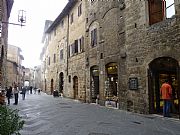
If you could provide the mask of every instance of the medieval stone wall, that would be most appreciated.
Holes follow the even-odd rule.
[[[113,62],[117,63],[117,64],[119,68],[120,63],[119,61],[121,48],[123,48],[124,44],[124,31],[123,29],[124,25],[122,17],[124,13],[120,10],[119,1],[96,1],[93,3],[89,2],[88,4],[89,10],[88,18],[89,22],[88,21],[87,27],[86,48],[86,56],[89,60],[89,64],[86,71],[87,81],[87,87],[86,89],[88,98],[87,99],[87,100],[91,100],[91,84],[90,71],[93,66],[98,66],[99,68],[99,80],[100,104],[104,104],[105,100],[105,82],[107,79],[106,70],[105,68],[106,64],[112,63]],[[97,28],[97,45],[94,47],[91,46],[91,31],[95,28]]]
[[[0,75],[0,82],[3,89],[6,85],[7,87],[7,81],[6,68],[7,60],[6,62],[7,56],[7,46],[8,30],[8,24],[6,24],[2,23],[1,30],[1,38],[0,36],[1,43],[0,41],[1,45],[0,43],[1,48],[0,53],[1,51],[0,55],[1,53],[0,60],[1,58],[0,63],[1,72]],[[8,20],[7,11],[7,5],[6,0],[1,0],[0,13],[0,19],[1,19],[0,21],[6,21]]]
[[[77,54],[74,54],[68,58],[68,76],[71,76],[71,82],[68,82],[67,85],[67,89],[70,97],[73,98],[74,98],[74,84],[73,79],[76,75],[78,79],[78,99],[84,101],[85,99],[85,58],[83,46],[82,51],[79,50]],[[70,16],[73,12],[73,16],[74,20],[72,24],[71,22],[69,25],[69,46],[76,40],[80,39],[82,36],[84,39],[85,35],[85,31],[86,17],[86,1],[78,1],[77,3],[70,12]],[[82,13],[79,17],[78,14],[78,8],[81,3],[82,5]],[[83,44],[84,46],[84,43]]]
[[[125,19],[126,40],[126,44],[127,58],[126,57],[127,65],[127,84],[130,77],[138,77],[138,90],[129,90],[128,88],[126,94],[128,98],[123,101],[127,103],[126,105],[128,110],[140,113],[148,113],[149,109],[148,84],[148,77],[147,72],[149,63],[154,59],[160,57],[170,57],[174,58],[179,61],[180,41],[179,37],[180,31],[179,26],[179,18],[174,17],[157,23],[150,26],[148,20],[149,15],[148,14],[148,3],[144,1],[134,1],[132,5],[132,0],[126,0]],[[131,104],[127,105],[129,101]]]

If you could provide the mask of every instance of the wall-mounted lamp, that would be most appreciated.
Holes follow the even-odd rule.
[[[19,10],[18,13],[18,22],[20,22],[20,26],[25,26],[22,24],[26,23],[26,11],[22,10]]]
[[[3,21],[1,22],[2,24],[0,24],[1,25],[4,23],[5,24],[7,24],[18,25],[22,27],[22,26],[26,26],[24,25],[26,22],[26,11],[22,10],[19,10],[18,13],[18,22],[20,23],[14,23]],[[1,29],[2,26],[0,26]]]

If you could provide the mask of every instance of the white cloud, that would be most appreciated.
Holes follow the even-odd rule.
[[[23,62],[24,67],[33,67],[41,63],[39,61],[39,56],[41,52],[41,50],[43,46],[41,42],[41,40],[43,32],[45,20],[54,20],[60,13],[68,1],[69,0],[15,0],[12,10],[11,15],[9,22],[18,23],[18,10],[25,10],[26,12],[26,26],[22,27],[13,25],[9,25],[9,38],[8,43],[19,47],[22,49],[22,53],[25,59]]]

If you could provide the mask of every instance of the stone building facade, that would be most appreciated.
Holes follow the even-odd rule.
[[[179,89],[180,85],[179,68],[180,58],[179,54],[180,48],[180,4],[178,0],[170,1],[152,0],[143,1],[139,0],[117,0],[101,1],[95,0],[93,1],[69,1],[65,8],[60,15],[50,27],[47,31],[47,33],[52,35],[56,26],[60,26],[62,19],[66,23],[66,19],[70,22],[65,24],[70,24],[63,29],[59,29],[64,35],[65,43],[64,55],[63,56],[64,63],[58,62],[46,68],[47,73],[47,79],[50,84],[56,85],[56,88],[60,90],[62,89],[65,96],[84,101],[85,102],[95,102],[104,105],[140,113],[153,113],[162,114],[162,101],[159,90],[161,85],[165,79],[169,79],[174,89],[174,104],[176,111],[173,112],[174,116],[178,116],[180,109],[180,93]],[[48,45],[46,53],[46,58],[48,53],[52,56],[55,51],[60,52],[57,47],[63,46],[63,43],[59,45],[62,41],[60,34],[57,38],[53,38],[55,42]],[[82,53],[78,46],[80,41],[78,39],[84,40],[83,41]],[[82,18],[78,17],[80,11],[79,6],[82,2]],[[72,13],[77,17],[71,25]],[[52,78],[57,78],[52,80]]]
[[[33,70],[34,72],[33,73],[34,79],[33,77],[34,82],[33,87],[37,88],[41,88],[41,77],[42,79],[41,74],[41,67],[39,66],[35,66]]]
[[[7,62],[6,59],[7,61],[7,55],[8,39],[8,25],[7,23],[10,16],[11,9],[13,4],[13,0],[1,0],[0,3],[0,84],[3,89],[7,84],[6,66]]]
[[[180,46],[180,8],[180,2],[177,0],[171,1],[173,3],[169,3],[170,1],[136,1],[126,0],[125,3],[126,7],[124,10],[125,32],[125,39],[126,65],[125,67],[126,71],[126,84],[128,85],[121,88],[119,97],[125,97],[120,99],[120,108],[121,108],[140,113],[162,113],[162,101],[159,90],[161,85],[165,79],[169,79],[171,83],[174,88],[174,104],[176,108],[174,114],[178,114],[180,110],[179,98],[180,96],[179,86],[180,86],[179,72],[180,54],[179,56]],[[133,88],[133,83],[137,84],[137,88]]]
[[[25,69],[23,65],[22,67],[22,62],[24,59],[25,58],[21,55],[21,51],[22,51],[19,47],[12,45],[8,45],[7,58],[7,82],[8,86],[13,86],[15,82],[20,87],[21,87],[24,85],[24,81]]]
[[[48,41],[48,34],[46,34],[46,31],[52,23],[52,21],[48,20],[45,21],[44,31],[42,39],[42,43],[44,44],[42,51],[40,55],[41,65],[41,72],[42,70],[41,79],[41,88],[45,93],[47,90],[47,84],[46,82],[47,78],[46,80],[47,76],[47,64],[46,60],[47,54],[46,56],[47,51]]]
[[[86,12],[85,8],[86,4],[86,1],[69,1],[66,6],[60,14],[52,24],[47,30],[45,34],[47,38],[47,44],[41,56],[45,58],[45,65],[44,63],[45,71],[44,70],[45,75],[44,84],[48,94],[49,93],[52,94],[55,89],[57,90],[65,96],[76,99],[85,101],[85,61],[84,56],[85,58],[84,47],[85,28],[86,20]]]
[[[124,8],[120,1],[89,1],[88,4],[88,15],[87,13],[88,22],[86,25],[86,55],[86,85],[87,98],[88,102],[97,102],[96,99],[99,99],[99,104],[106,105],[114,107],[118,107],[118,96],[119,84],[124,81],[123,75],[125,70],[119,70],[120,66],[123,66],[123,60],[121,60],[120,51],[123,53],[125,40],[124,23],[122,16],[124,11],[120,10]]]

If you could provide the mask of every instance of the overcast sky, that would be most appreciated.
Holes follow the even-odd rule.
[[[26,26],[22,27],[13,25],[9,25],[9,41],[8,39],[9,44],[17,46],[21,48],[22,49],[22,53],[21,53],[24,57],[23,65],[26,67],[33,67],[40,64],[39,58],[43,45],[41,42],[42,37],[44,28],[45,20],[50,20],[54,21],[56,18],[60,13],[68,1],[69,0],[14,0],[14,4],[12,9],[10,18],[9,22],[16,23],[18,23],[18,10],[25,10],[26,12]]]

